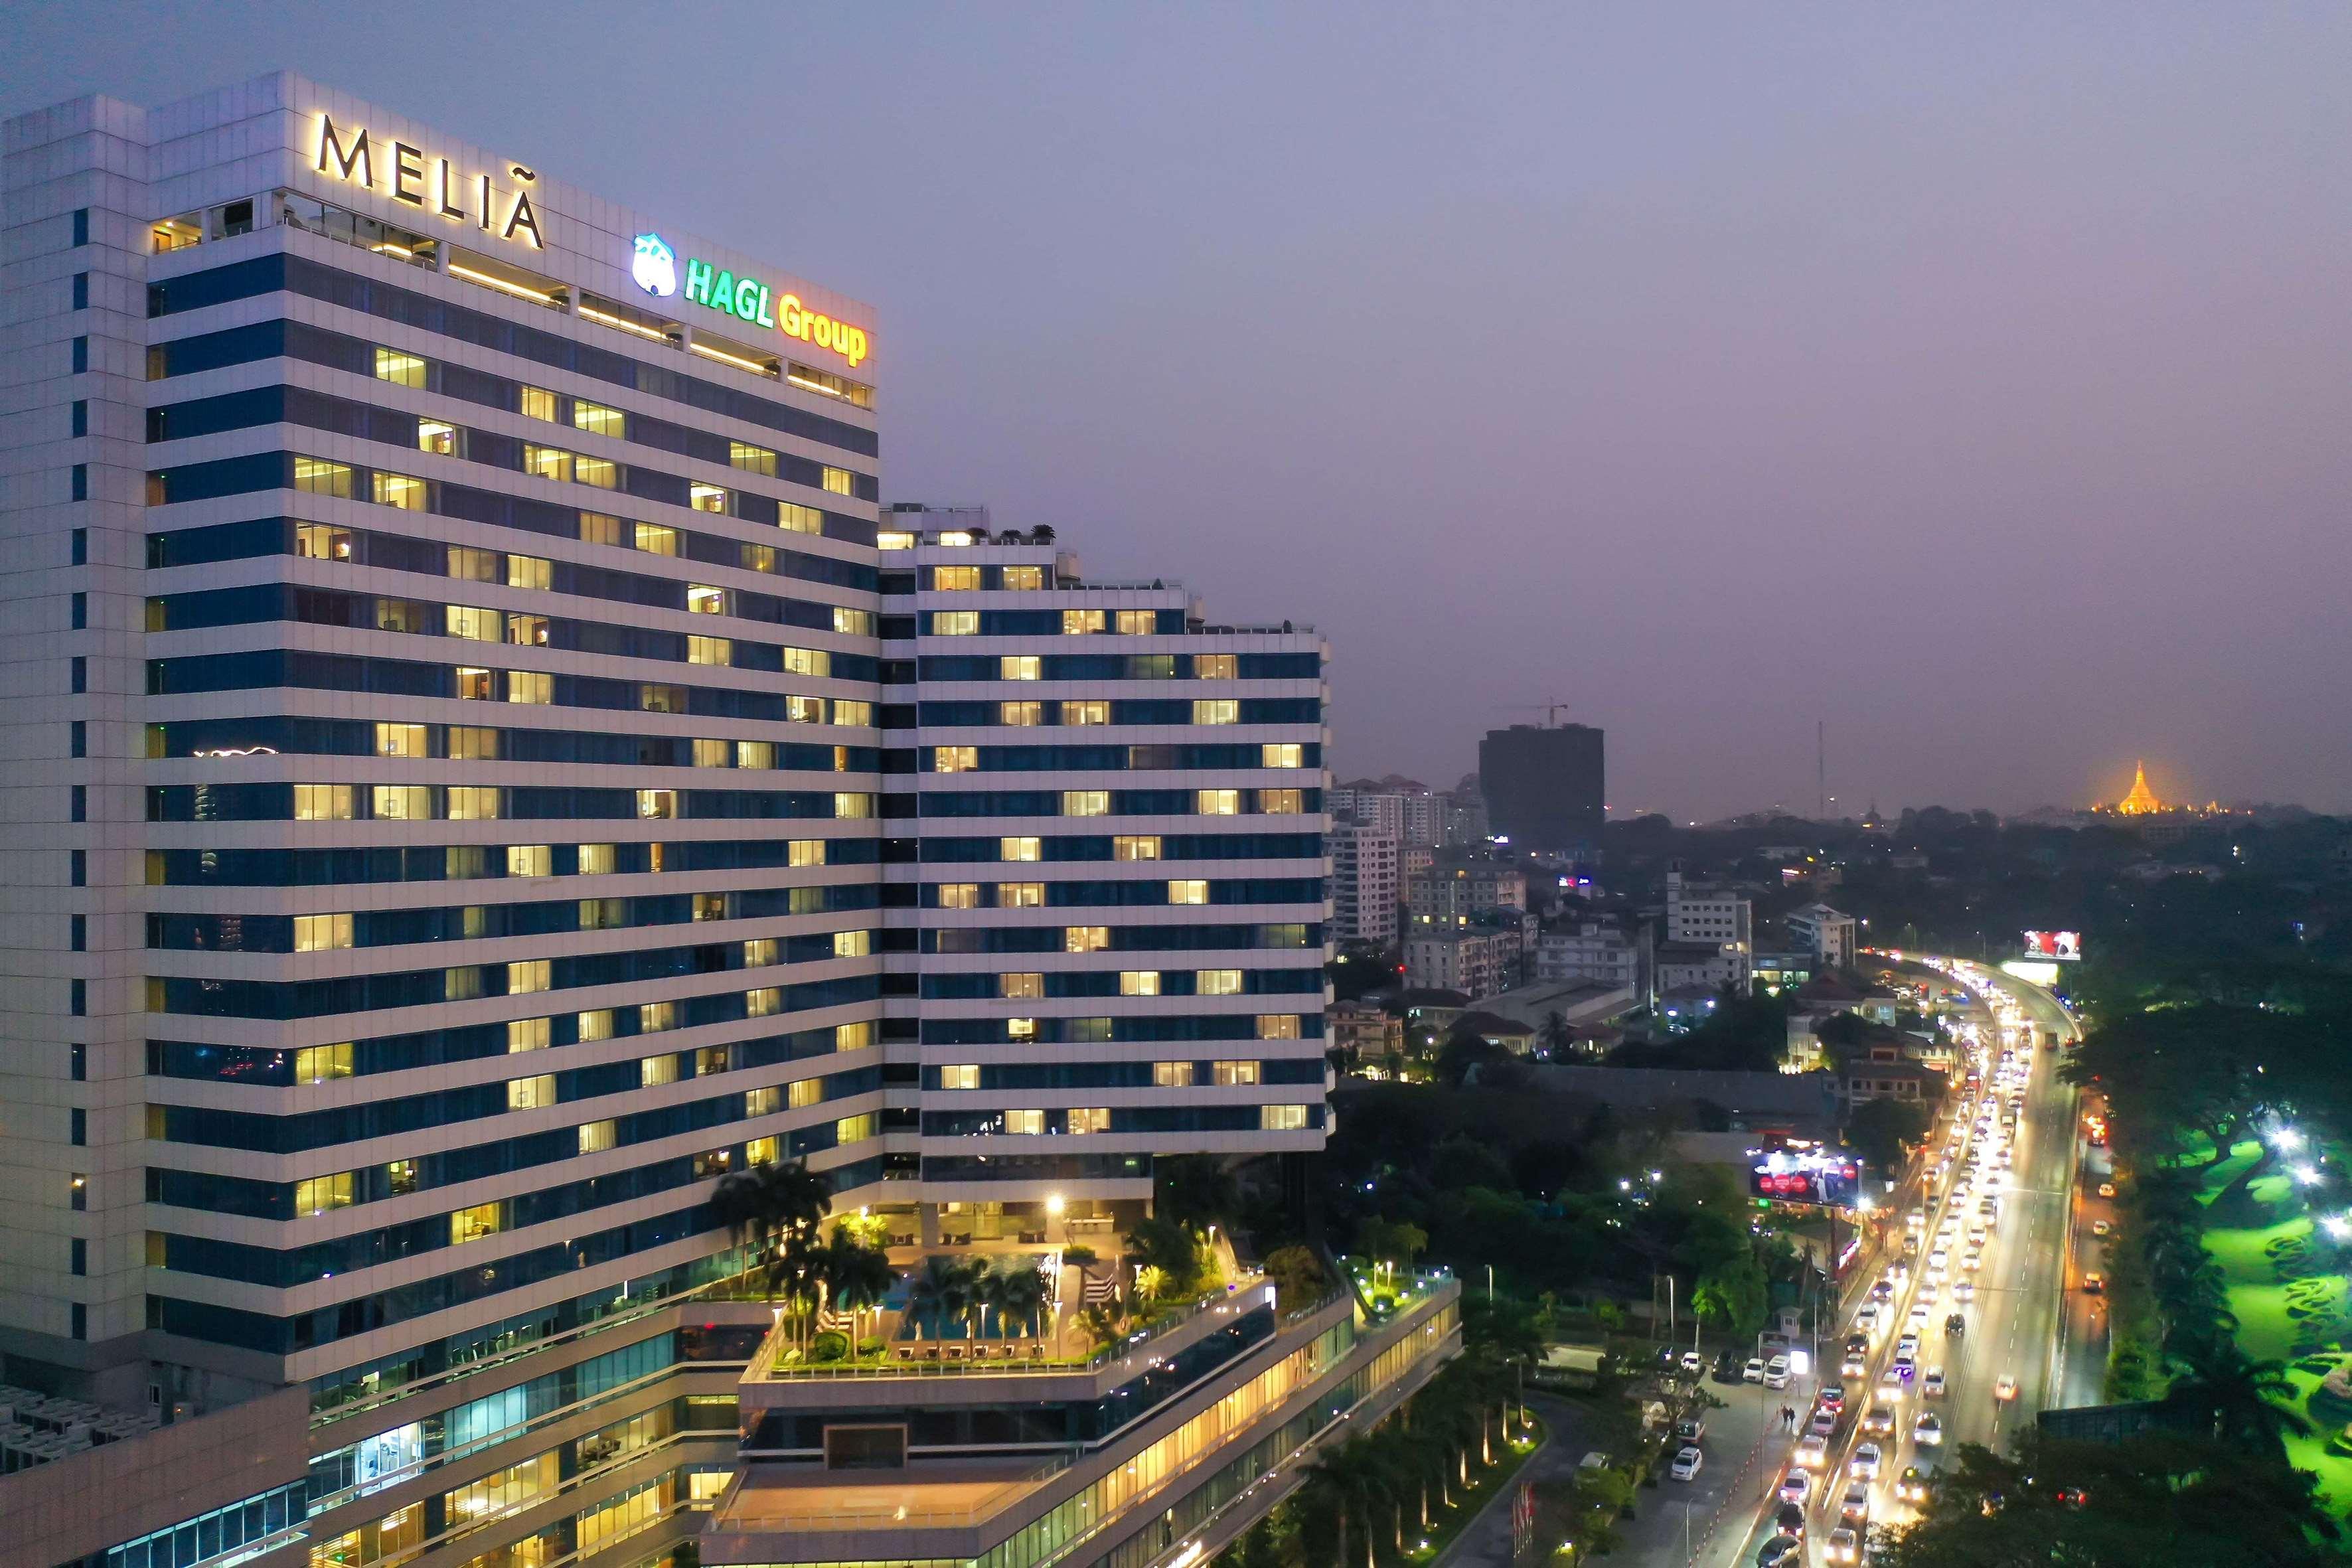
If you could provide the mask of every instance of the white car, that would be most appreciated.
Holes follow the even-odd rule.
[[[1939,1417],[1932,1413],[1927,1413],[1920,1415],[1914,1424],[1913,1441],[1919,1446],[1939,1446],[1943,1439],[1943,1425]]]
[[[2018,1392],[2018,1381],[2013,1375],[2003,1374],[1997,1380],[1994,1389],[1994,1395],[1997,1400],[2005,1403],[2014,1401]]]
[[[1764,1379],[1765,1364],[1760,1358],[1750,1358],[1745,1364],[1743,1371],[1743,1382],[1760,1384]]]
[[[1811,1478],[1808,1472],[1801,1469],[1791,1469],[1785,1474],[1777,1492],[1781,1502],[1802,1505],[1810,1494]]]
[[[1861,1562],[1859,1540],[1854,1529],[1842,1525],[1831,1531],[1827,1539],[1826,1559],[1830,1563],[1847,1564],[1857,1564]]]
[[[1674,1458],[1669,1471],[1670,1479],[1676,1481],[1687,1482],[1695,1479],[1703,1466],[1703,1454],[1696,1446],[1686,1446],[1680,1449]]]
[[[1877,1479],[1881,1471],[1883,1458],[1879,1446],[1874,1442],[1864,1442],[1857,1447],[1850,1463],[1850,1473],[1857,1479],[1874,1480]]]
[[[1957,1302],[1966,1303],[1972,1301],[1975,1294],[1975,1288],[1973,1282],[1964,1279],[1957,1284],[1954,1290],[1954,1298]]]
[[[1827,1462],[1827,1436],[1816,1434],[1809,1433],[1800,1440],[1793,1456],[1792,1463],[1807,1469],[1817,1469],[1824,1467]]]
[[[1945,1394],[1947,1386],[1945,1373],[1940,1366],[1929,1368],[1923,1376],[1922,1388],[1924,1395],[1929,1397],[1939,1397]]]

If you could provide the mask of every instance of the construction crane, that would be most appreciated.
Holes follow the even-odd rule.
[[[1559,714],[1570,709],[1574,706],[1569,702],[1556,701],[1495,705],[1496,710],[1512,711],[1542,710],[1547,713],[1547,723],[1553,727],[1559,727]]]

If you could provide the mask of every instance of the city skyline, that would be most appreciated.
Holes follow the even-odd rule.
[[[1612,800],[1703,819],[1814,796],[1813,723],[1827,721],[1832,795],[2011,811],[2072,803],[2154,736],[2200,796],[2346,807],[2352,736],[2310,722],[2352,672],[2330,595],[2348,546],[2330,521],[2352,477],[2338,444],[2346,329],[2327,293],[2347,237],[2336,204],[2352,140],[2326,79],[2346,40],[2343,16],[2311,13],[2250,29],[2188,6],[2038,16],[1760,19],[1414,17],[1296,10],[1211,26],[1078,10],[795,16],[794,54],[892,62],[882,108],[861,72],[809,72],[779,118],[756,51],[713,62],[709,37],[771,36],[765,13],[720,9],[617,50],[568,8],[522,9],[510,22],[429,6],[404,29],[328,31],[307,7],[250,5],[190,27],[173,6],[27,6],[0,85],[16,106],[103,89],[142,102],[281,65],[448,121],[629,198],[717,214],[730,243],[861,285],[888,331],[894,497],[986,500],[1007,522],[1082,529],[1097,571],[1164,573],[1241,616],[1300,616],[1333,642],[1338,770],[1458,777],[1478,739],[1553,699],[1614,737]]]

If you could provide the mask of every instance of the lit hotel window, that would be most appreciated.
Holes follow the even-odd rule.
[[[1121,610],[1117,613],[1115,625],[1118,634],[1128,636],[1151,635],[1157,632],[1157,613],[1152,611]]]
[[[1259,812],[1267,815],[1297,815],[1305,811],[1303,792],[1297,789],[1263,789],[1256,792]]]
[[[949,910],[972,910],[980,907],[980,888],[978,883],[941,883],[938,889],[939,908]]]
[[[1044,978],[1042,972],[1005,973],[999,976],[1000,996],[1005,999],[1033,1000],[1041,998],[1045,995]]]
[[[1061,799],[1061,815],[1065,816],[1094,816],[1109,815],[1110,803],[1108,791],[1064,791]]]
[[[934,771],[942,774],[974,771],[977,767],[977,747],[966,745],[941,745],[934,748]]]
[[[1033,700],[1003,701],[1000,705],[1000,723],[1006,726],[1022,727],[1034,727],[1043,724],[1043,703]]]
[[[1128,971],[1119,973],[1120,994],[1131,996],[1155,996],[1160,994],[1160,976],[1159,971]]]
[[[1197,792],[1197,814],[1204,816],[1239,815],[1241,791],[1234,789],[1203,789]]]
[[[1105,630],[1106,619],[1104,610],[1097,609],[1066,609],[1062,614],[1062,631],[1064,635],[1083,635],[1101,633]]]
[[[790,502],[779,502],[779,527],[786,531],[808,534],[823,533],[824,513],[818,509]],[[879,542],[892,535],[877,535],[878,548],[911,548],[916,539],[910,534],[895,536],[906,539],[907,544],[896,546]]]
[[[1072,1108],[1066,1113],[1067,1131],[1073,1134],[1096,1134],[1108,1132],[1110,1129],[1110,1110],[1106,1108]]]
[[[374,374],[376,377],[396,384],[420,389],[426,385],[426,361],[419,356],[379,346],[374,349]]]
[[[854,478],[850,470],[828,466],[824,468],[822,472],[823,489],[827,492],[843,495],[854,494]]]
[[[1237,656],[1231,654],[1206,654],[1194,656],[1194,675],[1197,679],[1230,679],[1237,678]]]
[[[1227,699],[1223,700],[1195,700],[1192,705],[1192,722],[1202,725],[1229,725],[1238,722],[1238,700]]]
[[[557,395],[549,390],[525,385],[520,389],[520,412],[526,417],[551,423],[557,420]]]
[[[1007,655],[1001,658],[1000,664],[1000,678],[1005,680],[1036,680],[1042,679],[1042,662],[1039,655]]]
[[[293,922],[293,941],[295,952],[350,948],[353,945],[353,916],[349,913],[295,916]]]
[[[299,784],[294,787],[294,817],[300,821],[325,820],[352,820],[354,813],[354,786],[348,784]]]
[[[728,510],[728,492],[724,487],[697,481],[689,486],[689,505],[695,510],[714,513],[725,513]]]
[[[1302,744],[1297,742],[1265,743],[1262,748],[1262,765],[1268,768],[1297,768],[1304,766]]]
[[[438,455],[457,455],[457,435],[455,426],[443,421],[427,419],[419,421],[418,431],[419,450]]]
[[[619,410],[576,398],[573,405],[573,425],[576,429],[614,437],[623,437],[625,433],[625,416]]]
[[[1061,705],[1061,722],[1065,725],[1096,725],[1108,724],[1110,721],[1109,702],[1104,700],[1064,700]]]
[[[775,452],[741,440],[730,440],[730,463],[734,468],[772,478],[777,474],[777,456]]]
[[[1014,1135],[1043,1135],[1045,1130],[1044,1110],[1009,1110],[1004,1112],[1004,1132]]]
[[[1205,905],[1209,900],[1207,881],[1203,879],[1176,879],[1169,881],[1167,889],[1168,902],[1172,905]]]
[[[324,459],[297,456],[294,460],[294,488],[300,492],[346,499],[352,496],[353,471],[350,466]]]
[[[940,1089],[976,1090],[981,1087],[980,1068],[975,1064],[948,1064],[939,1068]]]
[[[1108,929],[1103,926],[1072,926],[1065,928],[1065,952],[1071,953],[1086,953],[1108,951],[1109,944]]]
[[[1042,841],[1037,837],[1010,837],[1000,838],[1000,859],[1005,861],[1034,862],[1041,859]]]
[[[353,558],[353,540],[351,531],[324,524],[302,522],[297,528],[297,555],[305,558],[349,562]]]
[[[931,612],[930,618],[932,634],[939,636],[966,636],[978,635],[980,628],[978,613],[974,611]]]
[[[425,481],[417,477],[378,471],[372,475],[373,497],[376,503],[400,510],[425,510],[426,506],[427,493]]]
[[[1301,1038],[1300,1017],[1297,1015],[1266,1015],[1256,1017],[1257,1037],[1263,1040],[1294,1040]]]
[[[1269,1105],[1261,1106],[1261,1128],[1265,1131],[1301,1131],[1307,1127],[1307,1108],[1303,1105]]]
[[[564,449],[525,443],[522,449],[524,471],[538,477],[551,480],[569,481],[572,475],[573,454]]]
[[[1199,995],[1227,995],[1241,994],[1243,988],[1243,972],[1237,969],[1198,970],[1195,973],[1195,994]]]
[[[1043,590],[1045,585],[1044,567],[1035,565],[1013,565],[1002,568],[1002,586],[1007,590],[1026,591]]]
[[[1154,1086],[1163,1088],[1187,1088],[1192,1085],[1194,1078],[1194,1064],[1189,1061],[1160,1061],[1152,1063]]]
[[[1159,836],[1153,835],[1137,836],[1115,836],[1113,841],[1114,859],[1118,861],[1144,861],[1160,859],[1161,846]]]
[[[1001,882],[996,886],[997,908],[1043,908],[1045,901],[1044,883],[1040,882]]]
[[[976,566],[940,566],[933,569],[933,587],[940,591],[961,591],[978,590],[982,585],[982,570]]]

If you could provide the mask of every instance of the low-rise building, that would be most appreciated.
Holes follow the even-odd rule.
[[[1898,1045],[1876,1042],[1852,1055],[1838,1069],[1839,1096],[1851,1105],[1878,1098],[1932,1104],[1941,1100],[1948,1081],[1944,1073],[1914,1059]]]
[[[1517,866],[1490,860],[1440,857],[1428,868],[1415,873],[1407,880],[1407,903],[1415,930],[1445,924],[1465,925],[1475,916],[1496,910],[1525,910],[1528,902],[1525,873]]]
[[[1521,943],[1517,929],[1456,928],[1411,931],[1403,942],[1408,984],[1414,987],[1458,991],[1469,995],[1484,995],[1504,989],[1506,976],[1517,960]]]
[[[1822,902],[1813,902],[1788,913],[1781,921],[1794,944],[1808,949],[1825,968],[1838,969],[1851,967],[1856,955],[1856,918]]]
[[[1391,1016],[1386,1007],[1371,1002],[1336,1002],[1327,1006],[1326,1016],[1333,1046],[1357,1063],[1376,1062],[1403,1050],[1404,1025],[1402,1018]]]
[[[1752,901],[1730,888],[1688,881],[1677,861],[1666,872],[1665,934],[1668,945],[1712,945],[1727,960],[1729,982],[1744,987],[1749,979],[1754,945]],[[1662,972],[1659,980],[1660,990],[1670,986]]]
[[[1651,934],[1645,924],[1634,933],[1603,921],[1580,921],[1572,930],[1546,931],[1539,936],[1534,958],[1533,979],[1539,983],[1587,981],[1641,992]]]

